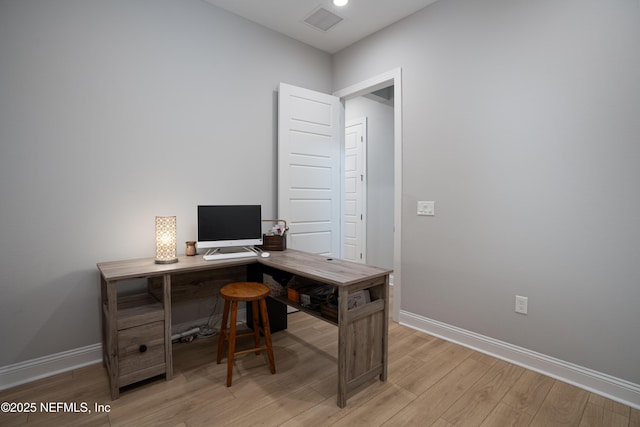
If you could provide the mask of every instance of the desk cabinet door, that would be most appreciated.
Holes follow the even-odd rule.
[[[119,331],[118,338],[119,368],[119,376],[122,378],[127,375],[141,371],[155,371],[164,372],[165,357],[164,338],[164,321],[159,321],[126,329]]]

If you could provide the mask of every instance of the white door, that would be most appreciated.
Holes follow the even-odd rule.
[[[287,247],[329,256],[340,257],[341,226],[340,222],[341,202],[341,144],[343,108],[338,97],[281,83],[279,90],[278,147],[278,218],[286,220],[289,226]]]
[[[365,242],[366,218],[366,204],[365,200],[366,190],[366,118],[346,122],[345,132],[344,179],[344,192],[345,196],[343,218],[344,229],[343,248],[343,259],[364,263],[366,262],[366,246]]]

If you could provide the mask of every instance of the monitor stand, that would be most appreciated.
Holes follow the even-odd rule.
[[[243,247],[237,247],[217,248],[208,250],[203,257],[206,260],[210,260],[229,259],[236,258],[253,257],[258,255],[258,250],[253,247],[245,246]]]
[[[233,247],[215,248],[207,250],[206,254],[218,254],[237,253],[241,253],[247,251],[257,253],[257,249],[252,246],[231,246]]]

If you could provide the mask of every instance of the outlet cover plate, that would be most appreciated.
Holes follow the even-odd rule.
[[[523,296],[516,296],[515,301],[515,312],[522,314],[527,314],[528,312],[528,298]]]

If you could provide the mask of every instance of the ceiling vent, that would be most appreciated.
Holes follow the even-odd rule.
[[[323,8],[320,8],[305,19],[304,22],[324,32],[328,31],[331,28],[343,20],[344,19]]]

